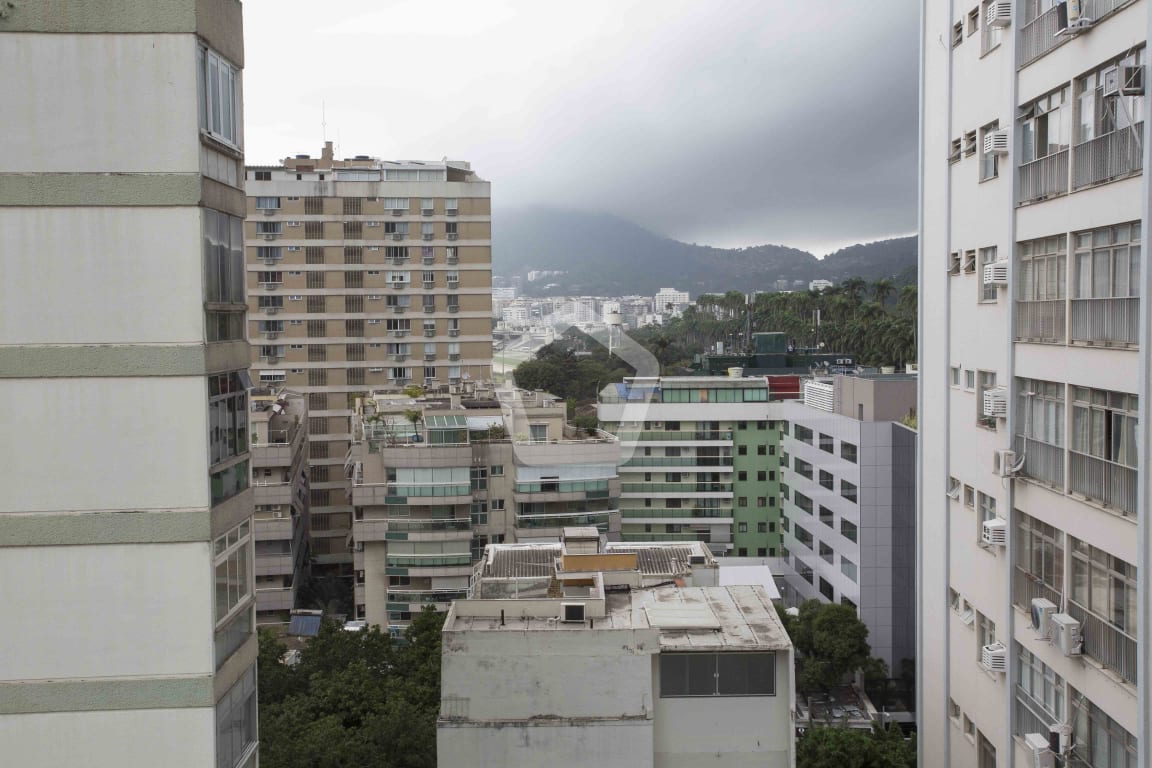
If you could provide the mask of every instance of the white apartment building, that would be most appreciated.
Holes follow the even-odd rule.
[[[794,698],[792,646],[763,586],[718,586],[716,562],[701,544],[639,545],[604,543],[594,529],[568,528],[561,543],[545,545],[490,545],[478,567],[468,599],[455,601],[443,626],[442,708],[437,730],[438,761],[441,768],[487,765],[644,768],[670,768],[702,765],[786,768],[794,765]]]
[[[838,376],[828,380],[806,380],[803,401],[784,401],[772,405],[772,414],[780,419],[782,433],[780,458],[783,561],[774,573],[782,580],[785,604],[794,605],[811,598],[853,606],[868,629],[872,655],[885,661],[894,676],[899,673],[903,659],[915,659],[915,431],[900,422],[915,407],[917,386],[915,375]]]
[[[672,314],[677,316],[691,303],[689,293],[672,288],[661,288],[655,295],[652,308],[654,313],[664,315]]]
[[[922,766],[1151,766],[1150,595],[1149,473],[1140,471],[1148,456],[1149,349],[1147,206],[1147,47],[1150,23],[1147,0],[923,2],[921,171],[919,482],[919,740]],[[1043,748],[1051,733],[1055,753]]]
[[[69,0],[54,3],[6,2],[0,17],[0,96],[5,116],[0,164],[0,236],[4,272],[0,290],[0,592],[6,630],[0,662],[0,759],[6,766],[253,767],[258,760],[252,540],[243,241],[242,8],[236,0]]]

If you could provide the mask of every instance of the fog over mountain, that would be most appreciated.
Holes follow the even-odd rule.
[[[707,292],[774,290],[777,279],[800,280],[828,279],[836,283],[854,275],[870,280],[895,277],[901,282],[914,282],[917,259],[916,238],[911,236],[849,246],[820,259],[808,251],[777,244],[728,249],[680,242],[654,233],[628,221],[609,215],[545,208],[526,208],[496,211],[493,220],[493,246],[494,272],[501,276],[524,275],[530,270],[561,270],[568,274],[522,283],[524,293],[601,295],[652,294],[665,285],[688,291],[694,296]]]

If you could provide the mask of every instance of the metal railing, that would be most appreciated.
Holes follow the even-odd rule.
[[[1028,477],[1055,487],[1062,491],[1064,487],[1064,468],[1065,452],[1063,447],[1053,445],[1017,434],[1014,448],[1018,455],[1023,453],[1024,461],[1022,473]]]
[[[622,441],[688,441],[692,440],[701,441],[732,441],[732,431],[704,431],[674,430],[672,431],[622,431],[616,436]]]
[[[1067,41],[1069,37],[1055,35],[1059,30],[1057,15],[1057,9],[1055,6],[1019,28],[1018,44],[1021,68],[1027,65]]]
[[[516,515],[515,527],[523,529],[532,529],[583,526],[606,526],[612,511],[605,511],[580,514],[528,515]]]
[[[387,518],[387,525],[388,531],[393,532],[453,531],[466,531],[471,529],[471,518],[423,519],[405,519]]]
[[[702,457],[634,457],[620,464],[621,467],[684,467],[697,466],[722,468],[722,471],[732,471],[732,457],[700,456]]]
[[[1137,172],[1142,169],[1142,153],[1143,121],[1128,127],[1119,129],[1076,145],[1073,150],[1073,167],[1072,186],[1074,190]]]
[[[705,520],[709,518],[733,518],[733,508],[644,508],[642,509],[621,509],[623,519],[668,518],[684,518]]]
[[[425,592],[398,592],[388,591],[387,596],[387,602],[427,604],[445,603],[460,599],[466,599],[468,590],[460,590]]]
[[[1016,329],[1016,339],[1021,340],[1060,343],[1065,342],[1067,319],[1066,300],[1057,300],[1029,301],[1017,300]]]
[[[691,531],[679,532],[681,533],[655,532],[625,532],[621,534],[623,542],[694,542],[711,543],[711,535],[707,533],[699,533]]]
[[[1062,605],[1062,593],[1046,584],[1038,578],[1020,567],[1016,565],[1013,576],[1013,604],[1030,611],[1032,598],[1045,598],[1057,606]]]
[[[1025,203],[1041,200],[1068,193],[1069,150],[1065,149],[1049,155],[1023,164],[1018,167],[1019,181],[1017,203]]]
[[[390,567],[425,567],[448,566],[470,566],[472,562],[470,554],[444,555],[387,554],[386,559],[386,565]]]
[[[699,492],[732,492],[733,488],[731,482],[708,482],[655,482],[633,483],[622,483],[621,488],[622,492],[646,492],[659,493],[684,492],[688,493]]]
[[[1126,516],[1135,516],[1137,508],[1137,469],[1114,463],[1105,459],[1091,456],[1070,450],[1070,467],[1069,490],[1118,509]]]
[[[1134,2],[1134,0],[1081,0],[1081,16],[1092,19],[1093,21],[1098,22],[1106,15],[1124,5]]]
[[[1072,600],[1068,600],[1066,609],[1068,614],[1080,621],[1083,640],[1083,653],[1089,656],[1117,674],[1126,681],[1132,684],[1136,682],[1138,656],[1136,639],[1128,635],[1113,625]]]
[[[1084,341],[1097,343],[1135,344],[1139,343],[1139,297],[1127,297],[1123,298],[1090,298],[1072,299],[1071,322],[1071,332],[1070,336],[1073,341]]]
[[[605,479],[594,480],[543,481],[537,482],[518,482],[514,484],[514,492],[523,494],[542,493],[576,493],[594,491],[609,491],[609,480]]]
[[[1028,693],[1018,686],[1016,692],[1016,731],[1018,735],[1033,733],[1047,734],[1052,726],[1056,721],[1055,717],[1038,715],[1036,710],[1043,712],[1042,708],[1034,701]]]

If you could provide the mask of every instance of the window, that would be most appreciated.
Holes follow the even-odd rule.
[[[813,438],[813,433],[811,429],[801,425],[795,425],[794,434],[795,439],[812,446]]]
[[[994,621],[977,611],[975,624],[976,628],[976,658],[978,662],[982,659],[982,647],[996,643],[996,626]]]
[[[1064,552],[1062,533],[1056,528],[1016,510],[1017,524],[1015,540],[1016,554],[1015,565],[1018,575],[1013,597],[1015,605],[1029,609],[1031,598],[1045,596],[1059,606],[1063,592]]]
[[[738,507],[748,507],[748,500],[746,496],[738,497],[737,504]]]
[[[1069,699],[1073,706],[1073,754],[1086,764],[1096,767],[1136,768],[1137,762],[1137,739],[1085,696],[1074,689],[1069,688]]]
[[[763,445],[757,445],[757,455],[763,456],[768,454],[766,450],[767,446]]]
[[[1073,537],[1069,537],[1072,562],[1071,600],[1083,609],[1103,619],[1117,629],[1135,638],[1136,633],[1137,587],[1137,568],[1101,549],[1092,546]]]
[[[724,653],[659,653],[660,679],[660,694],[661,698],[706,696],[775,696],[776,653],[728,652]]]
[[[813,503],[811,499],[804,494],[797,491],[795,494],[794,502],[797,507],[808,514],[813,514]]]
[[[835,556],[834,551],[831,546],[822,541],[818,545],[818,552],[820,557],[829,564],[833,564],[835,560]]]
[[[840,495],[844,498],[855,503],[858,499],[857,486],[850,482],[842,479],[840,482]]]
[[[980,147],[981,167],[980,180],[984,181],[997,178],[999,174],[999,162],[1000,156],[992,151],[987,151],[985,145],[986,138],[999,130],[999,124],[997,120],[985,126],[980,129]]]
[[[1088,157],[1097,157],[1099,153],[1107,153],[1107,162],[1088,163],[1073,170],[1073,189],[1114,179],[1140,170],[1142,162],[1141,152],[1143,127],[1143,96],[1126,96],[1119,94],[1123,66],[1144,65],[1145,53],[1142,47],[1121,59],[1112,61],[1075,81],[1075,94],[1078,120],[1074,129],[1077,151]]]
[[[819,449],[828,453],[834,453],[834,440],[831,436],[821,433],[819,435]]]
[[[1135,319],[1140,291],[1141,226],[1138,221],[1073,234],[1075,249],[1073,283],[1071,336],[1073,341],[1108,342],[1133,345],[1139,341],[1138,324]]]
[[[840,524],[840,532],[843,537],[853,542],[857,542],[857,525],[847,520],[841,519]]]
[[[1017,249],[1016,300],[1020,306],[1016,330],[1018,338],[1056,342],[1063,342],[1065,337],[1064,302],[1066,297],[1067,239],[1063,236],[1053,236],[1019,243]]]
[[[747,481],[747,471],[741,470],[737,472],[738,477],[737,479],[742,482]]]
[[[243,327],[245,312],[245,273],[243,227],[242,220],[205,207],[202,216],[203,255],[206,274],[205,303],[210,306],[206,311],[207,341],[243,340],[245,336]]]
[[[974,724],[967,715],[963,715],[963,727],[965,735],[971,740],[975,740],[976,729]]]
[[[828,490],[835,490],[835,483],[832,474],[823,470],[819,470],[819,482],[820,486]]]
[[[738,455],[743,456],[747,455],[748,450],[748,446],[744,445],[737,446],[737,451]]]
[[[248,452],[248,419],[246,383],[241,371],[208,376],[209,441],[210,461],[213,465]]]
[[[840,457],[853,464],[857,463],[857,446],[851,443],[841,441]]]
[[[841,573],[854,583],[858,583],[858,573],[856,564],[850,560],[842,556],[841,557]]]
[[[967,36],[970,36],[978,32],[980,27],[980,8],[974,8],[967,14]]]
[[[798,524],[794,526],[794,536],[796,540],[805,546],[811,549],[813,542],[813,536],[804,528]]]
[[[830,582],[821,577],[819,579],[819,591],[829,602],[833,602],[835,599],[835,592],[833,587]]]
[[[957,366],[950,367],[950,384],[954,387],[959,387],[961,383],[961,369]]]
[[[213,51],[202,46],[198,50],[197,73],[201,130],[213,138],[234,146],[239,146],[240,136],[237,127],[237,116],[240,111],[237,84],[239,70]]]
[[[981,732],[977,732],[977,768],[996,768],[997,764],[996,749]]]
[[[757,522],[757,533],[768,533],[768,522]]]
[[[748,526],[747,522],[739,522],[737,525],[737,531],[740,533],[748,533]]]
[[[812,466],[810,463],[795,456],[794,461],[794,471],[799,475],[809,480],[813,478]]]
[[[235,768],[245,763],[255,751],[257,743],[257,705],[256,668],[254,663],[215,705],[216,731],[216,768]]]
[[[997,253],[997,247],[993,246],[979,249],[979,262],[980,268],[977,273],[981,275],[980,283],[980,302],[994,302],[998,300],[998,286],[994,283],[985,282],[983,278],[983,267],[994,263],[998,260]]]
[[[1070,490],[1116,507],[1128,516],[1136,513],[1136,445],[1138,402],[1136,395],[1078,387],[1072,387],[1072,420]]]
[[[1017,734],[1021,736],[1029,732],[1044,732],[1035,728],[1036,724],[1058,723],[1064,721],[1065,697],[1065,682],[1063,678],[1023,646],[1015,643],[1018,687],[1016,692],[1017,712]]]
[[[835,527],[834,515],[833,511],[822,505],[819,505],[819,518],[822,523],[833,528]]]
[[[953,26],[951,40],[952,48],[956,48],[962,43],[964,38],[963,31],[963,23],[958,21]]]
[[[215,604],[215,618],[218,627],[234,613],[251,593],[251,551],[252,543],[248,520],[244,522],[214,540]]]

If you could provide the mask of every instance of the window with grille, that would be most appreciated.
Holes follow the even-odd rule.
[[[387,246],[385,252],[386,258],[394,261],[399,260],[404,260],[408,259],[408,251],[407,247],[401,246]]]
[[[330,505],[330,491],[327,489],[313,489],[310,493],[310,502],[312,507],[321,507]]]
[[[771,652],[728,652],[724,653],[659,653],[660,677],[660,694],[661,698],[708,696],[775,696],[776,654]]]
[[[364,297],[360,295],[344,296],[345,312],[348,313],[362,313],[364,310]]]
[[[327,410],[328,406],[328,398],[327,393],[308,393],[308,406],[309,410]]]
[[[312,289],[321,289],[325,287],[326,280],[325,279],[326,273],[322,271],[308,271],[306,278],[306,287]]]
[[[311,458],[329,458],[329,443],[323,441],[309,442],[309,452]]]
[[[320,215],[324,213],[323,206],[323,197],[304,197],[304,212],[308,215]]]
[[[361,344],[347,344],[345,349],[346,353],[346,359],[349,361],[364,361],[365,357],[365,349],[364,344],[360,343]]]
[[[363,288],[364,284],[363,271],[346,271],[344,274],[344,284],[346,288]]]
[[[346,383],[349,385],[364,385],[365,381],[365,370],[363,367],[347,368],[346,377]]]
[[[308,362],[323,362],[327,360],[327,347],[324,345],[318,345],[314,344],[308,346]]]
[[[317,221],[305,222],[305,239],[323,239],[323,222]]]
[[[364,320],[345,320],[345,335],[349,337],[364,337]]]
[[[363,235],[363,223],[359,221],[349,222],[343,222],[343,234],[346,239],[362,239]]]
[[[305,249],[306,264],[324,264],[324,255],[323,248],[318,246],[307,246]]]
[[[310,467],[310,482],[328,482],[330,475],[330,465],[315,465]]]
[[[350,264],[361,265],[364,263],[363,258],[363,246],[344,246],[344,264]]]
[[[327,369],[319,368],[308,369],[308,386],[327,386],[328,382]]]
[[[326,313],[326,296],[308,296],[306,299],[306,311],[309,313]]]
[[[326,321],[322,320],[309,320],[307,323],[307,336],[311,338],[320,338],[326,336]]]
[[[363,198],[357,197],[346,197],[342,199],[343,205],[343,215],[362,215],[362,208]]]

